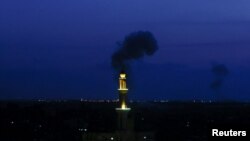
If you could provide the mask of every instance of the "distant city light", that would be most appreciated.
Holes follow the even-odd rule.
[[[9,123],[13,125],[14,123],[14,121],[12,121]]]
[[[77,129],[80,131],[83,131],[83,129],[81,128]]]

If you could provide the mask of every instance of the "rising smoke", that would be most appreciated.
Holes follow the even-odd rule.
[[[214,65],[213,65],[211,70],[215,77],[215,78],[211,84],[210,87],[214,90],[218,92],[221,88],[225,78],[228,74],[229,72],[228,68],[223,64],[216,64]]]
[[[144,55],[152,56],[158,49],[157,41],[156,40],[151,32],[147,31],[137,31],[139,32],[134,32],[125,37],[124,41],[120,44],[120,47],[118,51],[114,52],[114,53],[112,56],[112,65],[116,70],[121,71],[121,70],[126,71],[129,66],[129,62],[133,60],[135,60],[144,57]]]

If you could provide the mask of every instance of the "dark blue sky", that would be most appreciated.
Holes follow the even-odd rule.
[[[0,99],[25,98],[23,99],[42,98],[68,98],[113,99],[117,97],[117,82],[110,64],[112,54],[117,48],[116,42],[123,40],[125,35],[138,30],[148,30],[154,34],[159,44],[159,49],[154,56],[145,58],[132,63],[133,69],[133,80],[130,84],[130,97],[134,99],[177,99],[181,100],[194,99],[216,99],[220,97],[232,100],[250,100],[250,92],[248,84],[250,83],[250,12],[248,0],[160,0],[156,1],[148,0],[128,0],[124,1],[114,0],[76,0],[72,1],[60,0],[0,0]],[[225,64],[231,73],[224,80],[220,96],[216,95],[209,87],[214,78],[211,69],[213,63]]]

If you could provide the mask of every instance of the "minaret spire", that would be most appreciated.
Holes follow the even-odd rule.
[[[119,106],[116,110],[118,114],[118,130],[124,132],[128,131],[127,125],[128,123],[128,118],[127,120],[128,113],[130,110],[130,108],[128,108],[127,103],[127,94],[128,90],[126,82],[126,74],[123,70],[120,74],[119,79],[119,89],[118,87],[119,95]],[[120,135],[122,136],[124,135]],[[120,137],[122,138],[124,137]],[[124,141],[123,139],[122,141]]]
[[[119,90],[118,88],[119,94],[119,104],[120,108],[126,110],[127,106],[127,94],[128,90],[126,82],[126,76],[125,72],[121,72],[120,74],[119,83]]]

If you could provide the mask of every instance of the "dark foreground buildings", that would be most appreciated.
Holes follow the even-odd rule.
[[[117,102],[105,101],[51,101],[0,101],[0,140],[3,141],[82,141],[83,137],[100,135],[105,134],[105,140],[114,140],[118,138],[117,129],[117,114],[114,108],[119,104]],[[154,141],[165,141],[169,140],[188,141],[204,141],[211,140],[211,129],[216,128],[220,129],[247,130],[249,131],[250,125],[250,104],[246,103],[238,103],[232,102],[228,103],[198,102],[134,102],[129,104],[132,110],[128,113],[128,127],[137,133],[137,138],[146,140],[151,140],[147,137],[144,139],[144,133],[151,131],[148,135],[153,134]]]
[[[209,101],[207,102],[202,101],[198,102],[171,102],[167,101],[137,102],[131,102],[128,104],[126,100],[127,90],[125,76],[120,75],[119,102],[107,100],[91,101],[87,100],[75,101],[55,100],[19,101],[0,101],[0,141],[207,141],[214,140],[211,136],[212,129],[228,130],[232,129],[241,131],[242,130],[250,131],[250,103],[226,102],[217,103]],[[119,106],[115,111],[118,104]]]

